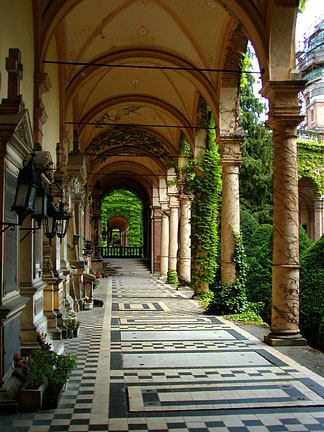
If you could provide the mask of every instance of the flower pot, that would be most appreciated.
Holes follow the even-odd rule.
[[[85,302],[83,306],[84,310],[89,310],[93,309],[93,302],[89,302],[87,303]]]
[[[69,338],[73,338],[73,332],[74,330],[69,328],[68,330],[67,328],[67,337]]]
[[[42,409],[56,409],[57,407],[62,394],[62,389],[58,392],[53,393],[46,391],[43,396]]]
[[[41,408],[45,389],[45,384],[43,384],[37,389],[26,389],[24,385],[20,390],[18,400],[19,406],[19,411],[24,412],[35,412]]]
[[[73,336],[74,338],[78,337],[80,331],[80,327],[76,328],[78,329],[73,329]]]

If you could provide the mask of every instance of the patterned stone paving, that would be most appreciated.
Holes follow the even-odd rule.
[[[190,290],[178,290],[162,283],[131,262],[125,269],[120,262],[111,266],[113,276],[101,280],[94,297],[105,301],[105,307],[80,312],[81,330],[79,338],[67,340],[67,351],[77,354],[78,364],[71,377],[58,409],[0,418],[0,432],[95,431],[164,431],[187,432],[216,431],[221,432],[324,431],[324,379],[293,361],[222,318],[205,316],[195,301]]]

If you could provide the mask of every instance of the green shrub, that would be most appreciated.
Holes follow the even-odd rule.
[[[244,210],[240,212],[240,226],[241,234],[244,246],[246,247],[248,244],[252,236],[255,231],[259,226],[259,224],[255,218],[248,211]]]
[[[216,279],[210,288],[214,292],[204,297],[203,302],[206,306],[206,312],[220,315],[227,314],[240,313],[245,311],[247,307],[246,288],[246,273],[247,267],[246,258],[242,238],[238,233],[234,233],[235,241],[235,249],[232,258],[236,265],[236,279],[235,283],[224,283]]]
[[[270,323],[271,319],[272,289],[272,226],[268,224],[262,224],[254,232],[246,249],[247,253],[247,277],[246,286],[247,298],[249,302],[262,302],[263,306],[260,311],[260,315],[265,322]]]
[[[323,319],[324,315],[324,235],[320,240],[311,247],[306,250],[302,258],[301,264],[300,285],[300,326],[303,336],[307,339],[309,344],[320,349],[324,350],[324,323]]]
[[[300,224],[299,231],[299,245],[300,257],[302,257],[309,248],[315,244],[309,239],[309,238],[306,232],[302,226]]]

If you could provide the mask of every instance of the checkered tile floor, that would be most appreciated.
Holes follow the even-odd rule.
[[[124,269],[119,261],[118,267],[112,263],[110,267],[112,276],[101,280],[94,297],[105,301],[105,307],[80,312],[81,328],[80,337],[66,341],[66,351],[77,354],[78,364],[71,377],[58,409],[0,418],[0,432],[95,431],[161,431],[190,432],[212,431],[225,432],[324,431],[324,379],[310,371],[221,318],[205,316],[195,301],[191,300],[192,292],[188,290],[176,290],[151,276],[142,269],[138,272],[134,264]]]

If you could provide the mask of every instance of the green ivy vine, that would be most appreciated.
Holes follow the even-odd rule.
[[[298,177],[300,180],[303,176],[309,178],[313,181],[315,188],[315,194],[324,195],[324,143],[322,142],[309,141],[305,141],[297,140],[298,154]]]
[[[189,158],[186,170],[187,185],[194,194],[191,209],[191,227],[192,231],[191,238],[192,255],[194,260],[194,264],[192,268],[192,280],[196,292],[199,292],[202,287],[211,282],[214,278],[217,265],[216,259],[217,255],[219,239],[217,229],[217,220],[219,212],[220,198],[222,181],[221,180],[221,168],[219,164],[220,157],[216,141],[215,122],[210,109],[206,104],[208,116],[206,116],[205,127],[212,128],[207,130],[207,143],[203,159],[200,160]],[[188,149],[188,145],[183,147]],[[203,116],[197,116],[201,119]]]
[[[203,295],[203,306],[208,313],[221,314],[221,315],[228,314],[236,314],[241,313],[247,310],[249,305],[246,292],[247,270],[247,259],[244,248],[242,237],[239,233],[234,232],[235,244],[234,252],[232,258],[236,265],[236,279],[235,283],[224,283],[219,280],[215,281],[214,285],[211,286],[211,291],[205,295]]]

